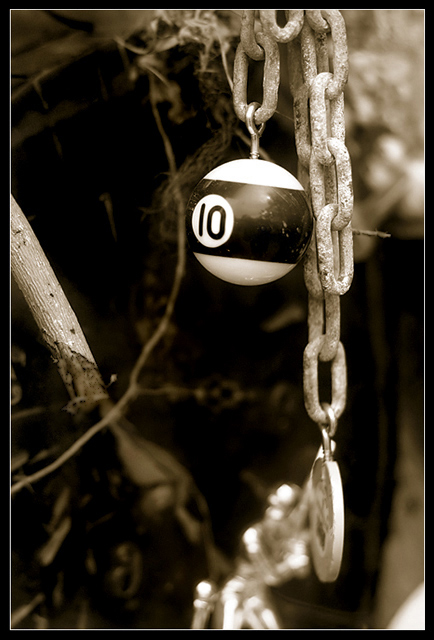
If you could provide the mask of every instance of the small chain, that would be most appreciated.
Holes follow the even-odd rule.
[[[282,27],[278,25],[276,10],[259,10],[259,21],[255,10],[243,10],[240,40],[234,63],[234,108],[239,119],[245,122],[252,137],[251,157],[259,157],[258,142],[264,123],[276,112],[280,79],[280,45],[286,43],[289,57],[289,81],[294,103],[295,140],[299,164],[299,177],[311,201],[315,222],[315,231],[304,261],[305,284],[308,290],[308,342],[303,357],[305,406],[308,414],[320,427],[336,430],[336,423],[345,408],[347,381],[345,350],[340,340],[340,298],[351,286],[354,270],[352,220],[353,198],[351,166],[348,150],[345,144],[344,91],[348,76],[348,57],[345,22],[339,10],[334,9],[285,10],[286,24]],[[260,62],[264,65],[262,86],[263,92],[262,102],[248,103],[247,97],[249,61]],[[321,403],[318,376],[319,362],[330,362],[332,396],[330,404]]]

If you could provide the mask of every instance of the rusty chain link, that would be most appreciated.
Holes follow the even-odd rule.
[[[348,291],[353,277],[352,218],[353,197],[350,158],[346,147],[343,91],[348,75],[348,59],[344,21],[339,10],[285,10],[286,24],[279,26],[276,10],[243,10],[240,37],[234,60],[233,98],[235,111],[251,135],[251,158],[259,158],[259,139],[266,122],[276,112],[280,79],[280,53],[285,45],[289,55],[289,81],[294,107],[295,142],[299,163],[298,176],[311,203],[314,217],[314,232],[304,258],[304,276],[308,294],[308,341],[303,354],[303,386],[306,411],[319,428],[322,442],[317,458],[333,464],[333,440],[339,419],[345,409],[347,390],[347,373],[345,349],[340,339],[340,296]],[[217,610],[217,620],[213,620],[213,628],[232,629],[280,629],[278,619],[267,597],[266,586],[277,586],[290,579],[307,575],[310,562],[307,540],[312,548],[312,532],[306,529],[311,517],[310,506],[317,500],[312,498],[314,466],[304,489],[283,484],[269,499],[269,505],[262,519],[244,532],[242,560],[238,562],[235,572],[220,589],[212,581],[203,581],[197,586],[192,629],[206,628],[210,616]],[[248,101],[248,73],[251,62],[263,64],[262,101]],[[331,399],[324,402],[320,396],[320,363],[329,363]],[[325,499],[324,513],[334,505]],[[340,557],[327,559],[340,564]],[[321,580],[332,577],[318,574]],[[333,515],[333,532],[336,523]]]
[[[277,43],[267,34],[263,32],[259,32],[248,38],[246,47],[250,50],[253,46],[254,41],[257,47],[261,48],[264,61],[263,92],[263,100],[262,104],[255,113],[254,120],[256,125],[260,125],[266,122],[275,112],[277,105],[279,84],[280,82],[280,57]],[[249,56],[244,46],[243,40],[241,40],[236,52],[234,64],[234,84],[233,95],[235,112],[239,119],[245,122],[248,105],[247,98],[247,91]]]
[[[295,38],[300,31],[303,24],[304,10],[286,10],[287,22],[284,28],[279,27],[276,21],[276,10],[259,10],[261,30],[255,31],[255,10],[244,10],[242,15],[240,41],[236,52],[234,64],[234,78],[233,99],[235,112],[240,120],[246,123],[246,114],[248,106],[247,91],[249,58],[255,61],[264,61],[263,82],[263,98],[262,103],[254,113],[254,121],[257,126],[265,123],[275,113],[277,106],[280,77],[280,55],[278,43],[286,43]]]
[[[351,284],[354,270],[351,220],[352,216],[353,196],[350,158],[345,143],[345,129],[343,92],[348,76],[348,58],[344,20],[338,10],[306,10],[306,18],[299,40],[291,44],[289,63],[296,67],[290,78],[294,101],[294,109],[299,129],[296,141],[299,160],[303,167],[299,177],[310,194],[315,221],[315,236],[305,260],[305,280],[309,296],[309,341],[305,349],[303,361],[304,373],[304,393],[306,409],[309,415],[319,426],[330,425],[330,414],[336,420],[342,415],[346,401],[347,378],[345,351],[340,339],[340,296],[347,292]],[[331,402],[327,409],[319,394],[318,368],[320,362],[330,362],[331,388]],[[332,61],[328,58],[332,50]]]
[[[303,359],[305,404],[308,415],[323,429],[336,429],[336,422],[345,408],[347,381],[345,350],[340,340],[340,296],[347,292],[351,284],[354,272],[352,221],[353,195],[350,157],[345,143],[344,88],[348,78],[348,57],[345,22],[338,9],[285,10],[286,24],[282,27],[278,25],[276,10],[259,10],[259,22],[255,10],[243,10],[240,41],[234,61],[234,108],[239,119],[245,122],[248,108],[252,123],[260,127],[276,112],[280,79],[280,54],[279,45],[286,44],[289,57],[289,84],[293,98],[294,110],[295,141],[299,163],[299,177],[311,201],[315,222],[315,231],[304,260],[305,281],[308,292],[308,340]],[[247,94],[249,60],[264,61],[262,103],[248,103]],[[331,403],[321,401],[319,390],[319,362],[330,362],[331,390]]]

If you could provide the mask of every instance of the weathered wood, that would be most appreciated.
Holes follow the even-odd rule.
[[[15,199],[11,195],[11,268],[12,274],[28,305],[44,340],[51,352],[60,374],[71,398],[68,409],[74,412],[78,407],[88,412],[108,396],[96,363],[78,320],[46,256],[27,219]]]

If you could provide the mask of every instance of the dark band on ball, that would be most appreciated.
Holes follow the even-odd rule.
[[[187,237],[191,248],[194,252],[218,256],[293,264],[297,263],[309,244],[313,226],[312,218],[304,191],[271,186],[245,184],[223,180],[211,180],[204,178],[197,187],[188,204],[188,209],[191,213],[204,196],[218,194],[229,203],[234,215],[234,225],[231,235],[225,243],[217,247],[209,248],[201,243],[193,231],[190,214],[187,218]],[[217,234],[222,234],[226,216],[219,206],[214,208],[217,222],[214,232],[209,216],[206,220],[205,227],[200,227],[200,231]],[[292,211],[288,218],[288,210]]]

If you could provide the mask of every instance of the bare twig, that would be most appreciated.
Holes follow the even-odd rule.
[[[177,261],[174,280],[169,298],[166,307],[165,312],[157,328],[153,335],[145,345],[131,373],[130,380],[130,387],[134,388],[134,393],[140,394],[140,389],[138,386],[138,378],[141,371],[150,354],[167,331],[171,317],[173,313],[176,300],[178,296],[185,267],[186,258],[185,235],[184,219],[185,213],[185,205],[177,179],[177,169],[176,162],[172,146],[163,126],[157,106],[152,97],[155,93],[152,88],[155,81],[152,75],[149,75],[151,88],[150,92],[152,109],[155,120],[164,145],[165,151],[169,166],[169,174],[171,179],[177,214]]]
[[[11,266],[12,274],[27,303],[45,342],[50,350],[73,403],[70,408],[78,406],[86,410],[92,410],[101,400],[109,398],[94,358],[77,318],[67,299],[59,282],[34,233],[32,228],[15,199],[11,195]]]
[[[390,238],[391,234],[387,232],[384,232],[376,230],[366,230],[354,229],[353,227],[352,231],[354,235],[361,235],[374,237],[378,237],[383,239],[386,238]]]
[[[99,421],[94,425],[79,438],[62,454],[52,463],[43,468],[31,475],[24,477],[11,486],[11,492],[12,495],[18,492],[23,488],[40,480],[59,468],[72,457],[95,435],[100,432],[103,428],[108,426],[112,418],[117,415],[120,410],[116,404],[112,411],[108,413]]]
[[[184,223],[184,203],[181,192],[176,180],[177,169],[173,150],[169,139],[164,129],[156,104],[152,102],[153,113],[165,148],[177,211],[177,234],[178,248],[177,261],[172,289],[167,304],[165,312],[153,335],[144,346],[131,372],[129,386],[117,403],[113,404],[106,394],[105,400],[100,403],[100,408],[104,416],[95,424],[56,460],[46,467],[31,475],[21,479],[12,486],[11,491],[13,495],[29,484],[33,484],[62,466],[68,460],[77,453],[89,440],[106,427],[114,426],[122,416],[128,405],[136,399],[141,393],[141,388],[138,382],[139,375],[153,350],[165,334],[168,328],[180,287],[185,268],[186,255]]]

